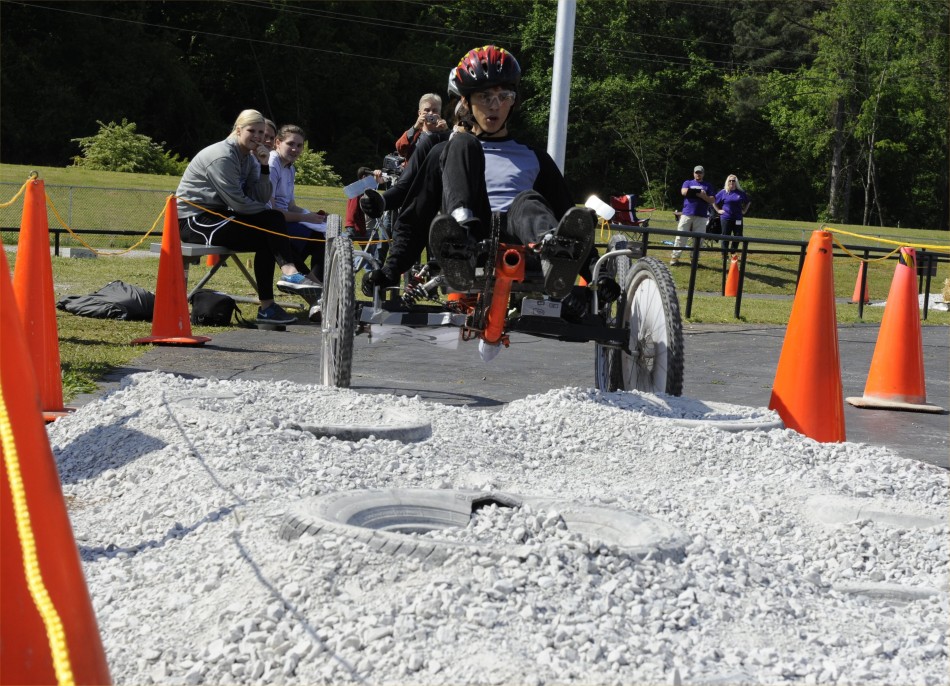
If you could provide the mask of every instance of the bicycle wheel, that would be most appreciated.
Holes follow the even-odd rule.
[[[610,392],[622,390],[622,382],[620,357],[621,351],[595,342],[595,384],[599,391]]]
[[[355,281],[353,269],[353,249],[349,237],[344,235],[332,239],[327,248],[327,267],[325,275],[322,308],[323,313],[322,336],[322,384],[337,387],[349,387],[351,378],[353,345],[355,332]]]
[[[613,261],[613,267],[609,273],[620,285],[624,284],[631,267],[632,261],[629,256],[618,256]],[[623,249],[633,249],[639,246],[640,239],[636,239],[627,234],[615,234],[608,240],[608,251]]]
[[[684,359],[682,325],[680,311],[674,283],[668,268],[655,257],[642,257],[634,264],[626,279],[620,312],[620,323],[630,329],[629,352],[619,352],[619,389],[668,394],[677,396],[682,394]]]
[[[327,216],[326,229],[324,236],[325,241],[324,260],[324,282],[330,269],[331,245],[334,239],[343,233],[343,220],[341,216],[336,214],[331,214]]]
[[[368,255],[375,260],[381,265],[378,259],[377,251],[381,220],[374,220],[370,219],[367,223],[367,230],[366,235],[359,240],[353,241],[354,254],[353,258],[354,272],[359,272],[364,270],[368,271],[374,268],[373,263],[365,256]]]
[[[599,390],[609,392],[623,389],[620,358],[621,350],[595,343],[595,382]],[[622,254],[605,263],[605,275],[614,278],[617,283],[623,286],[631,267],[631,257]],[[613,234],[608,241],[608,251],[631,248],[637,244],[626,234]],[[606,317],[608,326],[616,326],[619,312],[623,302],[622,298],[608,307]]]

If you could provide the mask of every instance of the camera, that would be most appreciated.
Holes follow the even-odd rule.
[[[404,169],[406,159],[396,154],[390,154],[385,156],[383,162],[383,173],[392,177],[398,177]]]
[[[437,123],[439,119],[439,114],[429,113],[425,115],[425,119],[427,123],[432,124]]]

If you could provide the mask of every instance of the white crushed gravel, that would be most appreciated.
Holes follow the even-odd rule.
[[[119,390],[48,426],[114,682],[118,684],[326,683],[413,684],[523,684],[738,683],[946,684],[948,671],[948,472],[899,457],[885,449],[853,443],[820,444],[788,430],[728,432],[675,424],[690,400],[569,388],[530,397],[493,412],[286,382],[190,380],[155,372],[128,377]],[[343,535],[306,535],[290,542],[277,537],[285,506],[312,495],[369,488],[493,489],[637,511],[677,526],[692,539],[683,561],[628,558],[608,547],[558,534],[518,537],[538,549],[525,560],[458,552],[437,566],[377,551]],[[431,422],[431,438],[406,444],[372,438],[351,442],[313,436],[294,425],[365,421],[391,407]],[[867,510],[908,515],[833,523],[808,511],[819,502],[867,500]],[[496,530],[500,544],[527,521],[505,508],[487,508],[474,519],[480,542]]]

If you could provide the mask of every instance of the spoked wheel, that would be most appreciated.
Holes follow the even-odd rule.
[[[353,246],[348,236],[340,235],[328,240],[322,308],[323,313],[322,328],[322,384],[337,387],[349,387],[351,379],[353,344],[355,332],[355,283],[353,267]]]
[[[620,359],[621,351],[612,347],[603,346],[598,343],[595,347],[595,382],[600,391],[614,391],[623,389],[620,367]],[[624,286],[631,268],[632,261],[630,256],[620,255],[605,263],[605,275],[612,277],[619,285]],[[636,248],[639,244],[639,239],[634,238],[628,234],[619,233],[611,236],[608,242],[608,251]],[[611,326],[618,326],[618,317],[626,298],[622,297],[616,302],[611,304],[607,312],[607,323]]]
[[[653,393],[665,393],[677,396],[682,394],[684,358],[681,316],[673,278],[665,265],[654,257],[642,257],[633,264],[624,285],[624,293],[620,301],[620,325],[630,328],[629,353],[618,351],[619,368],[612,371],[618,384],[617,390],[634,390]]]
[[[626,234],[614,234],[608,242],[608,251],[612,251],[620,249],[634,249],[639,246],[641,239],[639,238],[640,234],[635,234],[636,237]],[[629,256],[619,256],[613,260],[613,266],[609,274],[622,286],[625,282],[631,267],[632,261]]]

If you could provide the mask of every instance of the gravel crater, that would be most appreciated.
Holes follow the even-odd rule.
[[[282,382],[192,380],[152,371],[127,377],[117,390],[48,426],[49,433],[113,679],[116,684],[448,684],[813,683],[945,684],[948,672],[948,472],[877,447],[854,443],[822,444],[785,429],[731,432],[676,423],[703,403],[665,396],[565,388],[510,403],[496,412],[440,405],[409,398]],[[472,531],[446,532],[453,540],[515,540],[534,548],[525,558],[485,555],[464,546],[436,564],[378,551],[348,536],[333,534],[281,540],[277,533],[287,505],[303,498],[342,491],[393,488],[500,490],[639,512],[677,526],[691,538],[683,560],[634,559],[599,542],[568,534],[541,514],[488,507],[472,519]],[[300,425],[373,420],[392,410],[432,422],[431,437],[417,442],[317,437]],[[890,513],[885,520],[815,517],[809,503],[835,501],[869,503],[853,511]],[[728,418],[766,416],[766,409],[732,407]]]

